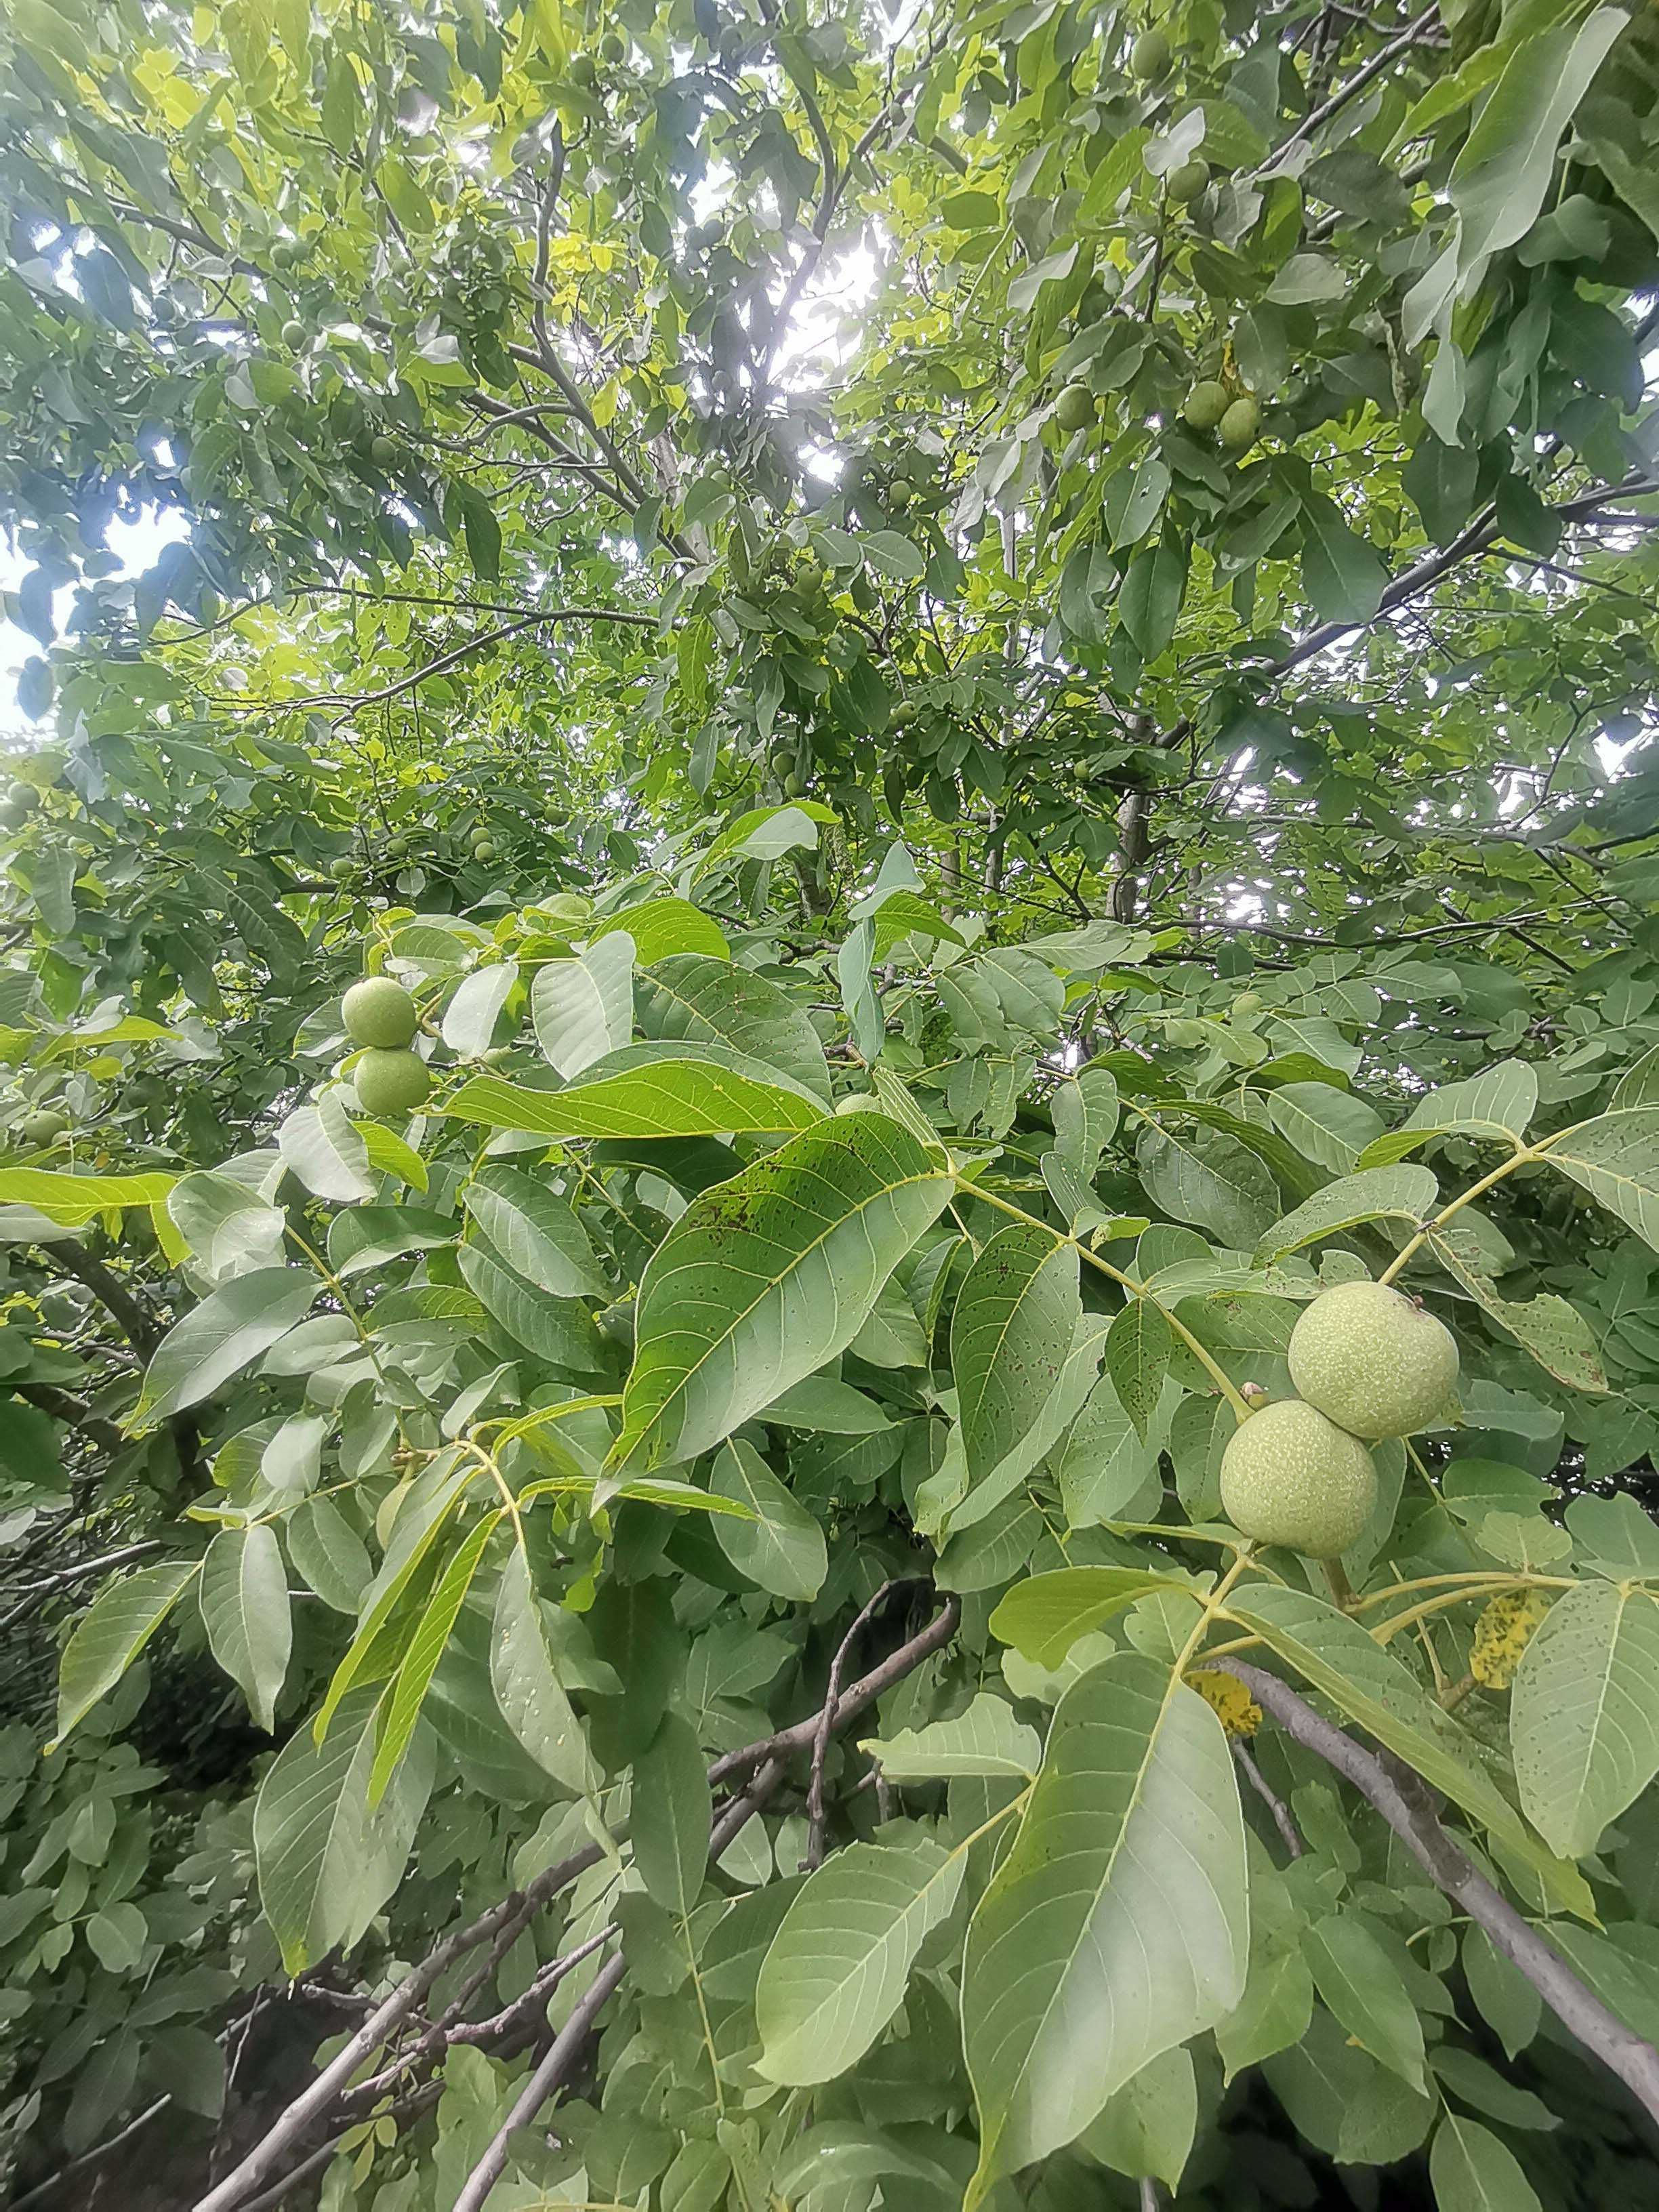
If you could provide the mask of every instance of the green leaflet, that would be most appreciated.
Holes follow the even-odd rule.
[[[443,1109],[449,1116],[494,1128],[524,1130],[554,1139],[665,1138],[810,1127],[824,1111],[805,1089],[781,1079],[760,1062],[708,1043],[670,1048],[634,1047],[607,1055],[610,1065],[626,1059],[635,1063],[576,1082],[556,1092],[534,1090],[491,1076],[476,1077],[461,1087]]]
[[[340,1711],[337,1724],[321,1744],[303,1729],[291,1737],[264,1778],[254,1808],[253,1839],[261,1903],[290,1973],[297,1973],[337,1946],[349,1947],[358,1940],[398,1882],[434,1778],[434,1747],[429,1733],[416,1728],[405,1756],[377,1805],[371,1806],[369,1788],[382,1697],[367,1690],[356,1692]]]
[[[66,1645],[60,1666],[56,1733],[45,1749],[55,1752],[76,1725],[119,1680],[200,1571],[200,1562],[177,1560],[160,1563],[105,1584],[77,1624]]]
[[[851,1114],[799,1136],[759,1163],[692,1203],[653,1255],[641,1283],[636,1312],[635,1362],[623,1395],[623,1427],[609,1464],[641,1469],[693,1459],[846,1347],[872,1310],[891,1270],[943,1208],[952,1185],[944,1158],[879,1112]]]
[[[1523,1652],[1510,1696],[1510,1737],[1522,1805],[1539,1833],[1565,1858],[1578,1858],[1594,1850],[1603,1829],[1623,1812],[1659,1773],[1659,1605],[1647,1589],[1597,1580],[1569,1591],[1558,1599]]]
[[[1018,1837],[998,1870],[970,1923],[963,1978],[963,2033],[980,2119],[981,2160],[966,2202],[972,2212],[998,2179],[1077,2137],[1113,2094],[1151,2060],[1226,2017],[1243,1995],[1249,1923],[1244,1833],[1233,1765],[1219,1721],[1201,1698],[1172,1678],[1169,1667],[1137,1653],[1117,1655],[1084,1674],[1061,1698]]]
[[[975,1259],[958,1292],[951,1324],[952,1364],[956,1373],[970,1480],[983,1480],[1015,1449],[1038,1418],[1071,1349],[1080,1311],[1078,1255],[1073,1248],[1038,1224],[1012,1222],[993,1236]]]
[[[903,1845],[855,1843],[827,1861],[795,1896],[763,1965],[757,1992],[757,2011],[763,2046],[759,2069],[772,2081],[801,2085],[833,2080],[855,2063],[885,2027],[902,2000],[908,1972],[924,1937],[952,1910],[964,1871],[964,1853],[921,1837]]]

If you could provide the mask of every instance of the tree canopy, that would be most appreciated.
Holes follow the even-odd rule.
[[[1432,2200],[1442,2212],[1650,2203],[1659,2107],[1659,15],[1565,0],[1121,9],[1073,0],[619,0],[612,6],[15,0],[0,29],[0,509],[17,682],[0,862],[0,1626],[10,1662],[0,1746],[0,2168],[21,2207],[113,2202],[161,2142],[198,2212],[317,2202],[331,2212],[877,2212]],[[316,2069],[276,2094],[258,2056],[281,2018]]]

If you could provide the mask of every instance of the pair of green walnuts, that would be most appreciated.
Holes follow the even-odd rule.
[[[341,1003],[342,1021],[351,1042],[363,1048],[351,1071],[352,1084],[363,1110],[376,1118],[410,1114],[424,1103],[430,1091],[430,1074],[424,1061],[410,1048],[418,1027],[418,1011],[410,993],[391,977],[378,975],[363,979],[346,990]]]
[[[1224,1451],[1219,1476],[1222,1506],[1235,1528],[1259,1542],[1288,1547],[1314,1559],[1334,1559],[1356,1542],[1371,1518],[1377,1498],[1376,1474],[1368,1443],[1413,1435],[1445,1412],[1458,1378],[1460,1353],[1450,1331],[1410,1298],[1380,1281],[1359,1280],[1327,1289],[1302,1313],[1291,1334],[1286,1355],[1297,1397],[1263,1407],[1239,1426]]]

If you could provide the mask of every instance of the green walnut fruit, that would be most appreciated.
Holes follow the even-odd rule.
[[[600,42],[600,53],[604,61],[613,66],[625,60],[627,50],[625,43],[622,37],[615,32],[606,32]]]
[[[34,1148],[46,1148],[56,1143],[65,1133],[69,1126],[67,1119],[62,1113],[51,1109],[39,1109],[26,1115],[20,1125],[20,1133],[25,1144]]]
[[[8,799],[0,801],[0,826],[7,830],[15,830],[20,828],[27,817],[27,811]]]
[[[1221,443],[1231,450],[1242,451],[1255,442],[1261,426],[1261,409],[1255,399],[1248,394],[1231,402],[1218,420],[1218,432]]]
[[[1219,381],[1206,380],[1195,384],[1188,395],[1182,410],[1183,419],[1189,427],[1200,431],[1208,431],[1216,428],[1226,415],[1231,404],[1227,390]]]
[[[1457,1382],[1460,1361],[1455,1340],[1442,1322],[1392,1286],[1363,1279],[1325,1290],[1304,1312],[1292,1331],[1288,1352],[1291,1379],[1304,1400],[1357,1437],[1372,1440],[1414,1435],[1445,1411]]]
[[[370,457],[374,465],[384,471],[388,470],[394,465],[398,458],[398,448],[394,441],[387,435],[379,434],[371,439]]]
[[[386,857],[399,860],[407,856],[411,849],[410,840],[407,835],[397,833],[387,839],[385,848]]]
[[[790,774],[784,781],[783,788],[786,796],[793,799],[798,799],[805,796],[808,787],[803,776],[797,772]]]
[[[1067,385],[1060,392],[1055,404],[1055,419],[1061,429],[1069,434],[1076,433],[1095,422],[1097,410],[1095,397],[1086,385],[1079,382]]]
[[[1133,75],[1142,82],[1154,82],[1168,73],[1173,59],[1173,51],[1168,36],[1161,28],[1152,27],[1140,33],[1134,41],[1131,50],[1130,66]]]
[[[495,860],[499,848],[492,839],[483,839],[474,842],[471,848],[472,857],[476,861],[485,863]]]
[[[1376,1500],[1376,1476],[1370,1454],[1364,1444],[1310,1404],[1293,1399],[1265,1406],[1238,1428],[1223,1452],[1219,1477],[1222,1504],[1228,1518],[1242,1533],[1261,1542],[1287,1547],[1314,1559],[1334,1559],[1349,1547],[1366,1527]]]
[[[405,1115],[422,1105],[430,1091],[430,1077],[425,1064],[413,1051],[374,1048],[363,1052],[352,1070],[352,1082],[363,1111],[377,1118]]]
[[[283,323],[281,332],[283,342],[291,351],[302,350],[308,343],[308,333],[304,325],[296,319],[290,319]]]
[[[350,987],[343,995],[341,1009],[345,1031],[354,1043],[387,1053],[399,1051],[410,1045],[419,1024],[416,1007],[410,994],[392,978],[381,975],[367,978]]]
[[[1195,158],[1179,165],[1168,173],[1165,181],[1170,199],[1184,205],[1199,198],[1207,187],[1210,180],[1210,169],[1203,160]]]
[[[349,881],[356,872],[355,864],[350,858],[342,855],[330,861],[328,871],[330,877],[338,884]]]

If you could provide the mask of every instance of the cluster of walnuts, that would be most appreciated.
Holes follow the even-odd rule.
[[[1369,1443],[1415,1434],[1445,1411],[1459,1376],[1459,1352],[1452,1333],[1414,1301],[1382,1282],[1358,1279],[1325,1290],[1301,1315],[1289,1340],[1288,1363],[1297,1397],[1265,1406],[1241,1425],[1225,1448],[1220,1468],[1220,1496],[1228,1517],[1242,1533],[1261,1542],[1286,1546],[1314,1559],[1334,1559],[1357,1541],[1375,1510],[1378,1485]]]

